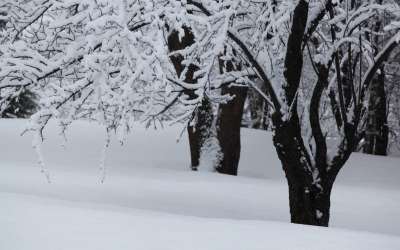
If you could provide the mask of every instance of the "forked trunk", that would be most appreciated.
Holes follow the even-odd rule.
[[[319,173],[318,177],[314,176],[315,172],[311,166],[311,161],[305,148],[301,133],[298,115],[294,112],[291,121],[281,123],[274,119],[275,128],[274,143],[288,183],[291,220],[292,223],[322,226],[328,226],[329,220],[330,199],[331,189],[333,181],[327,177],[327,173]]]

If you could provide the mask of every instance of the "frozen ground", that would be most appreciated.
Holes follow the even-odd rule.
[[[243,130],[243,147],[239,177],[234,177],[205,172],[192,172],[188,170],[188,150],[185,136],[180,143],[175,143],[181,128],[175,127],[160,131],[147,131],[139,126],[130,136],[123,148],[113,141],[106,157],[106,182],[100,185],[101,173],[99,165],[104,137],[103,129],[93,124],[79,122],[69,130],[65,147],[54,126],[49,127],[43,149],[43,156],[51,175],[52,184],[48,184],[37,165],[37,158],[31,146],[31,136],[19,136],[25,122],[20,120],[0,120],[0,250],[120,250],[130,249],[195,250],[278,249],[301,250],[360,249],[365,250],[400,249],[400,158],[376,157],[355,154],[342,172],[333,190],[331,228],[327,229],[289,224],[287,189],[283,174],[271,143],[270,134],[258,131]]]

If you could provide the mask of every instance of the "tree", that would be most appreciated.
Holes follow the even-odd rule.
[[[285,82],[282,86],[283,98],[280,98],[264,70],[243,41],[235,34],[228,31],[228,35],[241,50],[252,67],[263,81],[270,95],[275,111],[273,115],[274,131],[274,143],[288,181],[291,218],[291,222],[306,224],[328,226],[329,220],[330,196],[333,184],[340,170],[344,165],[355,148],[359,132],[358,128],[365,111],[364,102],[365,94],[375,74],[384,60],[386,60],[397,44],[397,35],[387,42],[386,46],[377,54],[368,69],[359,74],[360,83],[357,90],[352,91],[352,108],[347,110],[344,96],[340,57],[340,45],[349,42],[360,41],[360,34],[366,31],[361,29],[360,22],[366,21],[372,13],[382,10],[382,6],[366,5],[355,10],[343,26],[339,23],[328,24],[328,33],[331,37],[332,43],[323,42],[330,49],[319,48],[312,60],[317,78],[309,105],[309,121],[305,123],[300,120],[298,113],[299,106],[298,95],[303,69],[304,48],[312,55],[308,43],[317,29],[321,26],[321,22],[325,16],[329,16],[332,21],[337,13],[347,13],[342,11],[335,12],[335,8],[342,7],[328,0],[323,3],[314,3],[312,17],[309,21],[309,11],[311,7],[308,1],[301,0],[293,5],[293,9],[289,11],[292,15],[290,28],[285,46],[284,67],[283,77]],[[335,74],[333,78],[338,87],[330,89],[332,108],[339,130],[340,142],[334,155],[328,155],[327,143],[320,117],[321,99],[325,89],[329,87],[330,70],[333,65]],[[360,59],[368,46],[366,41],[361,41],[357,48]],[[191,2],[209,15],[209,11],[202,5],[197,2]],[[355,28],[363,30],[356,35],[356,39],[352,39]],[[385,6],[388,12],[391,8],[398,9],[397,5]],[[309,137],[305,141],[304,130]],[[342,36],[338,37],[338,29]],[[354,86],[355,80],[350,83]],[[319,32],[323,33],[322,27]]]

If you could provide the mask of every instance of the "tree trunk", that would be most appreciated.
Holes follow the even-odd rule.
[[[194,117],[194,121],[189,122],[187,130],[188,130],[189,141],[191,158],[191,166],[192,170],[196,171],[198,169],[200,162],[201,151],[205,141],[211,136],[211,130],[213,119],[213,113],[212,106],[210,102],[207,98],[203,98],[202,102],[199,106],[195,112]]]
[[[381,155],[385,156],[387,153],[389,131],[387,123],[387,114],[385,84],[385,78],[384,65],[379,67],[379,71],[371,82],[369,99],[367,123],[365,134],[365,143],[363,146],[363,152],[368,154]],[[378,55],[380,41],[379,40],[379,36],[376,35],[372,37],[375,49],[375,55]],[[378,34],[383,28],[383,22],[379,19],[375,22],[374,31]],[[378,0],[377,2],[382,5],[382,0]]]
[[[244,106],[247,95],[247,87],[241,86],[228,85],[221,88],[221,95],[229,95],[234,98],[226,103],[222,103],[219,105],[219,109],[217,125],[217,135],[222,156],[216,168],[219,173],[227,174],[236,176],[238,172],[238,167],[240,158],[241,144],[241,140],[240,136]],[[220,73],[235,71],[235,69],[241,69],[240,62],[236,61],[234,59],[227,61],[220,59],[219,61]],[[233,51],[234,55],[236,56],[235,51]]]
[[[289,200],[291,219],[292,223],[322,226],[328,226],[329,220],[330,198],[330,194],[333,181],[327,177],[327,173],[319,172],[319,176],[320,180],[316,183],[310,160],[307,152],[304,146],[304,142],[301,135],[300,121],[295,111],[290,121],[282,122],[273,117],[275,126],[275,133],[273,138],[274,144],[276,149],[288,182],[289,194]]]
[[[385,79],[384,70],[382,66],[380,72],[375,79],[371,82],[369,99],[367,129],[366,127],[365,139],[365,143],[363,149],[364,153],[384,156],[387,155],[388,137],[389,130],[387,123],[387,114],[385,84]]]
[[[247,94],[247,88],[239,86],[228,86],[222,88],[222,95],[228,94],[235,97],[234,99],[225,104],[220,104],[218,128],[218,138],[220,145],[221,151],[223,155],[220,163],[216,170],[220,173],[232,175],[237,175],[240,156],[241,146],[240,134],[241,128],[241,124],[244,106]]]
[[[294,223],[323,226],[328,226],[329,218],[331,183],[331,178],[327,178],[326,168],[322,166],[315,166],[312,162],[324,162],[320,159],[315,159],[311,160],[312,155],[310,155],[302,136],[301,123],[297,110],[297,95],[302,74],[303,64],[303,57],[302,44],[307,22],[309,5],[308,1],[300,0],[297,5],[294,11],[292,25],[287,45],[284,76],[287,84],[284,88],[286,99],[286,104],[290,109],[288,119],[283,119],[279,113],[275,113],[272,118],[275,129],[273,140],[278,156],[280,160],[288,182],[291,222]],[[320,94],[313,96],[314,102],[313,106],[319,107]],[[323,79],[319,79],[320,82],[318,87],[324,87]],[[325,152],[317,157],[326,156]],[[316,131],[314,127],[313,135]]]
[[[329,222],[330,212],[330,195],[331,191],[330,189],[322,191],[315,191],[311,188],[296,185],[296,183],[288,182],[289,193],[289,197],[291,220],[292,223],[301,224],[321,226],[328,226]]]
[[[344,104],[347,111],[350,107],[352,100],[353,77],[352,74],[352,62],[351,58],[348,58],[341,69],[342,74],[342,86],[343,90]],[[349,47],[349,53],[351,50]]]

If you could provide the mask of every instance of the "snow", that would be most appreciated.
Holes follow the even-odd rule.
[[[101,185],[102,173],[100,166],[105,139],[104,129],[94,124],[76,121],[67,132],[67,142],[63,141],[54,123],[45,132],[46,139],[42,147],[43,160],[51,178],[50,185],[41,171],[35,151],[31,146],[32,135],[19,136],[25,125],[24,120],[0,120],[0,150],[1,154],[0,197],[0,250],[42,250],[159,249],[220,249],[286,249],[352,249],[400,249],[400,158],[376,157],[354,154],[339,176],[332,195],[331,228],[322,228],[290,224],[286,183],[271,141],[271,133],[244,129],[242,136],[243,146],[238,178],[209,172],[193,172],[188,169],[189,155],[185,134],[177,144],[182,127],[178,126],[157,130],[145,130],[140,124],[133,130],[123,147],[113,137],[105,159],[106,175],[105,182]]]

